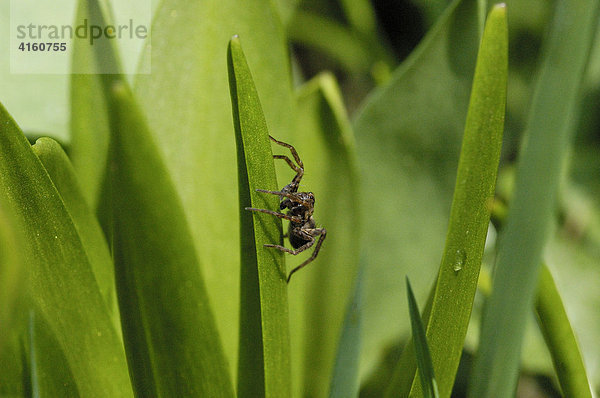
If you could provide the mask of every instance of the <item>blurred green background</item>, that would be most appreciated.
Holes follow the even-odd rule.
[[[449,16],[449,1],[335,0],[277,0],[274,4],[289,51],[293,85],[297,87],[324,71],[332,71],[339,83],[345,105],[353,125],[361,180],[360,238],[355,242],[364,271],[361,377],[365,381],[361,396],[378,396],[409,332],[403,276],[410,275],[419,303],[423,303],[434,278],[442,253],[460,145],[477,46],[478,23],[475,2],[466,0]],[[556,229],[546,249],[545,259],[553,273],[580,343],[591,381],[600,390],[600,289],[600,111],[600,41],[596,39],[582,86],[581,104],[568,166],[560,190],[560,205],[556,212]],[[545,36],[554,11],[554,2],[543,0],[508,1],[510,57],[506,127],[497,194],[510,198],[513,165],[519,149]],[[0,58],[0,99],[29,137],[51,136],[63,144],[70,151],[70,75],[10,75],[7,55]],[[552,396],[557,394],[552,379],[552,365],[532,314],[523,349],[523,368],[520,389],[534,388]],[[455,388],[458,396],[465,386],[471,355],[476,345],[482,297],[477,297],[466,350]],[[490,227],[484,266],[488,269],[494,260],[495,231]],[[0,3],[0,27],[4,36],[8,35],[9,2]],[[138,93],[146,93],[156,74],[139,78],[131,76]],[[138,62],[141,49],[120,49],[125,62]],[[312,150],[302,142],[302,132],[292,134],[301,155]],[[223,59],[215,61],[225,71],[225,44],[217,42],[214,47],[222,46]],[[226,89],[217,101],[229,113]],[[8,40],[0,40],[0,54],[8,54]],[[276,119],[265,105],[267,122]],[[152,2],[153,10],[160,10],[159,0]],[[228,228],[216,231],[219,236],[228,234]],[[113,4],[115,16],[119,14],[119,4]],[[206,250],[225,250],[221,240],[218,248]],[[556,106],[561,107],[561,98],[556,98]],[[50,8],[47,12],[68,12]],[[306,161],[308,174],[312,163]]]

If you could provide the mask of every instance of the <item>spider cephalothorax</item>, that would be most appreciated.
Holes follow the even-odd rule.
[[[272,141],[289,149],[294,158],[295,163],[285,155],[274,155],[274,159],[283,159],[297,173],[292,181],[280,191],[273,191],[258,189],[258,192],[277,195],[280,197],[280,210],[288,209],[287,214],[265,209],[246,208],[246,210],[266,213],[290,221],[287,236],[294,250],[288,249],[281,245],[265,244],[264,247],[271,247],[295,255],[305,251],[311,247],[316,243],[315,249],[310,257],[292,270],[287,278],[287,282],[289,283],[291,276],[297,271],[305,266],[316,258],[323,242],[326,236],[327,231],[323,228],[317,228],[313,216],[315,200],[314,196],[312,192],[298,192],[299,183],[304,173],[304,166],[293,146],[269,136]],[[316,242],[316,237],[320,238]]]

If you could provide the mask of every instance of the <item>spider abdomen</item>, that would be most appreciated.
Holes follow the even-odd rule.
[[[289,234],[288,232],[289,241],[292,247],[296,249],[304,245],[310,241],[310,239],[305,238],[297,231],[299,230],[293,230],[292,226],[290,224]]]
[[[302,223],[290,222],[288,232],[288,238],[291,246],[296,249],[304,245],[313,240],[311,236],[305,230],[311,230],[315,228],[316,224],[313,218],[311,216],[308,220]]]

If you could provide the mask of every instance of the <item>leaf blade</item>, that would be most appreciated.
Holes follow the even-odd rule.
[[[592,398],[592,393],[578,343],[564,308],[563,303],[550,271],[546,265],[542,264],[540,279],[536,299],[535,308],[541,330],[551,355],[555,370],[564,396],[578,398]]]
[[[113,197],[114,255],[116,280],[124,339],[134,386],[137,394],[149,394],[159,396],[212,396],[233,397],[233,392],[226,363],[186,219],[177,195],[152,138],[142,113],[125,83],[116,83],[111,90],[111,176]]]
[[[116,295],[114,284],[114,267],[107,243],[97,220],[92,213],[81,190],[74,170],[66,154],[58,143],[52,139],[43,137],[37,140],[32,148],[44,166],[61,197],[68,211],[77,230],[89,260],[101,293],[114,320],[118,332],[120,333]]]
[[[460,145],[468,104],[479,39],[476,1],[454,1],[409,57],[395,70],[389,83],[375,90],[365,102],[354,121],[361,179],[364,256],[369,268],[367,273],[364,320],[371,327],[365,329],[363,340],[363,363],[361,372],[369,372],[377,359],[376,355],[388,341],[408,332],[409,324],[408,318],[397,323],[388,322],[406,309],[407,302],[404,292],[404,275],[409,275],[417,293],[429,287],[442,255]],[[440,101],[433,104],[436,98],[452,98],[452,101]],[[410,112],[399,111],[409,108]]]
[[[363,273],[362,268],[358,274],[355,283],[352,299],[347,307],[344,321],[338,345],[330,387],[329,398],[357,397],[360,389],[359,371],[361,332],[362,325],[361,318],[362,307]]]
[[[440,397],[435,379],[435,375],[425,331],[418,306],[407,276],[406,280],[407,292],[409,307],[409,314],[411,321],[412,332],[416,358],[420,377],[422,390],[426,398]]]
[[[528,120],[526,142],[519,156],[514,195],[501,239],[492,290],[483,318],[479,352],[475,361],[470,396],[481,397],[512,397],[517,382],[521,345],[526,320],[532,308],[543,247],[550,230],[561,168],[567,152],[569,138],[576,112],[578,92],[594,34],[599,3],[593,1],[563,1],[557,3],[553,22],[548,38],[546,56],[539,73]],[[579,28],[571,31],[565,27],[575,23]],[[555,102],[554,98],[563,98],[560,103]]]
[[[240,218],[240,245],[242,251],[240,305],[241,310],[238,373],[238,393],[243,396],[289,397],[291,393],[290,351],[288,318],[286,274],[282,252],[261,246],[266,243],[282,244],[281,221],[271,215],[245,211],[245,207],[277,209],[279,201],[276,196],[257,193],[256,189],[278,190],[267,128],[258,96],[239,38],[235,37],[230,40],[228,51],[228,64],[232,109],[237,147]]]
[[[72,73],[70,77],[70,131],[72,145],[70,155],[88,205],[96,212],[103,204],[103,185],[105,181],[110,134],[108,102],[108,94],[110,90],[110,83],[116,75],[109,75],[105,73],[117,74],[121,72],[116,47],[112,41],[101,38],[91,47],[86,38],[76,38],[73,43]],[[74,26],[79,26],[85,23],[98,26],[111,25],[109,12],[110,6],[108,0],[78,0]]]
[[[489,13],[478,56],[458,168],[445,248],[430,306],[428,301],[424,317],[427,324],[427,336],[440,391],[440,396],[450,396],[462,351],[474,299],[490,216],[489,205],[494,193],[503,134],[508,62],[508,47],[506,9],[504,5],[494,7]],[[388,394],[407,394],[406,388],[408,379],[397,372],[395,380],[388,390]],[[419,383],[413,380],[410,394],[422,394]],[[409,371],[414,374],[414,367]]]
[[[125,359],[118,336],[113,326],[79,236],[68,212],[46,171],[16,124],[4,108],[0,105],[0,170],[3,177],[0,183],[3,204],[9,202],[24,236],[23,256],[30,269],[29,275],[30,301],[38,317],[48,324],[47,330],[57,341],[57,349],[64,357],[72,375],[72,381],[81,395],[116,396],[132,396],[131,386],[128,378]],[[50,374],[61,370],[50,364],[46,371]],[[55,352],[49,351],[49,363]]]
[[[201,2],[182,0],[162,0],[153,22],[151,54],[143,54],[151,58],[152,75],[136,75],[135,90],[183,205],[192,233],[225,351],[234,379],[237,366],[238,327],[231,327],[239,322],[239,252],[233,249],[239,245],[239,226],[236,158],[226,62],[227,42],[236,33],[244,39],[244,47],[271,134],[277,138],[293,128],[293,99],[289,55],[282,26],[270,0],[261,0],[241,6],[238,0],[209,0]],[[172,46],[186,37],[187,45]],[[215,193],[221,199],[215,201]]]

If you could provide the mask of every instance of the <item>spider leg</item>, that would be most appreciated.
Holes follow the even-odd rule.
[[[311,206],[311,204],[301,199],[294,193],[290,193],[279,191],[273,191],[260,189],[256,189],[257,192],[272,194],[289,198],[296,202],[297,202],[304,206],[309,207]]]
[[[289,274],[287,280],[288,284],[292,275],[299,270],[314,260],[317,256],[324,240],[325,240],[327,231],[323,228],[317,228],[309,230],[316,235],[320,235],[319,239],[311,256],[301,264],[293,269]],[[314,244],[314,237],[313,242]]]
[[[281,251],[283,251],[293,255],[296,255],[310,248],[315,242],[315,241],[314,237],[310,236],[309,235],[310,241],[305,244],[302,246],[294,250],[286,248],[286,247],[280,245],[268,244],[264,244],[264,248],[265,247],[275,248]]]
[[[289,149],[291,153],[299,167],[295,167],[292,162],[291,159],[286,156],[278,155],[272,156],[276,159],[284,159],[287,163],[296,173],[296,175],[292,181],[292,183],[297,187],[304,174],[304,164],[300,158],[300,157],[296,151],[296,148],[285,142],[277,140],[269,135],[270,139],[278,145],[280,145]]]
[[[291,145],[281,141],[277,140],[271,136],[269,136],[271,140],[279,145],[283,146],[289,149],[290,151],[300,168],[304,168],[303,163],[300,158],[295,148]]]
[[[290,216],[289,215],[277,212],[271,210],[254,208],[246,207],[245,210],[251,211],[260,212],[268,214],[284,219],[294,222],[301,222],[302,220],[300,217]]]
[[[273,155],[274,160],[275,159],[281,159],[285,160],[288,165],[297,173],[295,177],[293,178],[292,183],[293,184],[298,185],[303,176],[305,170],[301,167],[297,166],[292,162],[290,158],[284,155]]]

